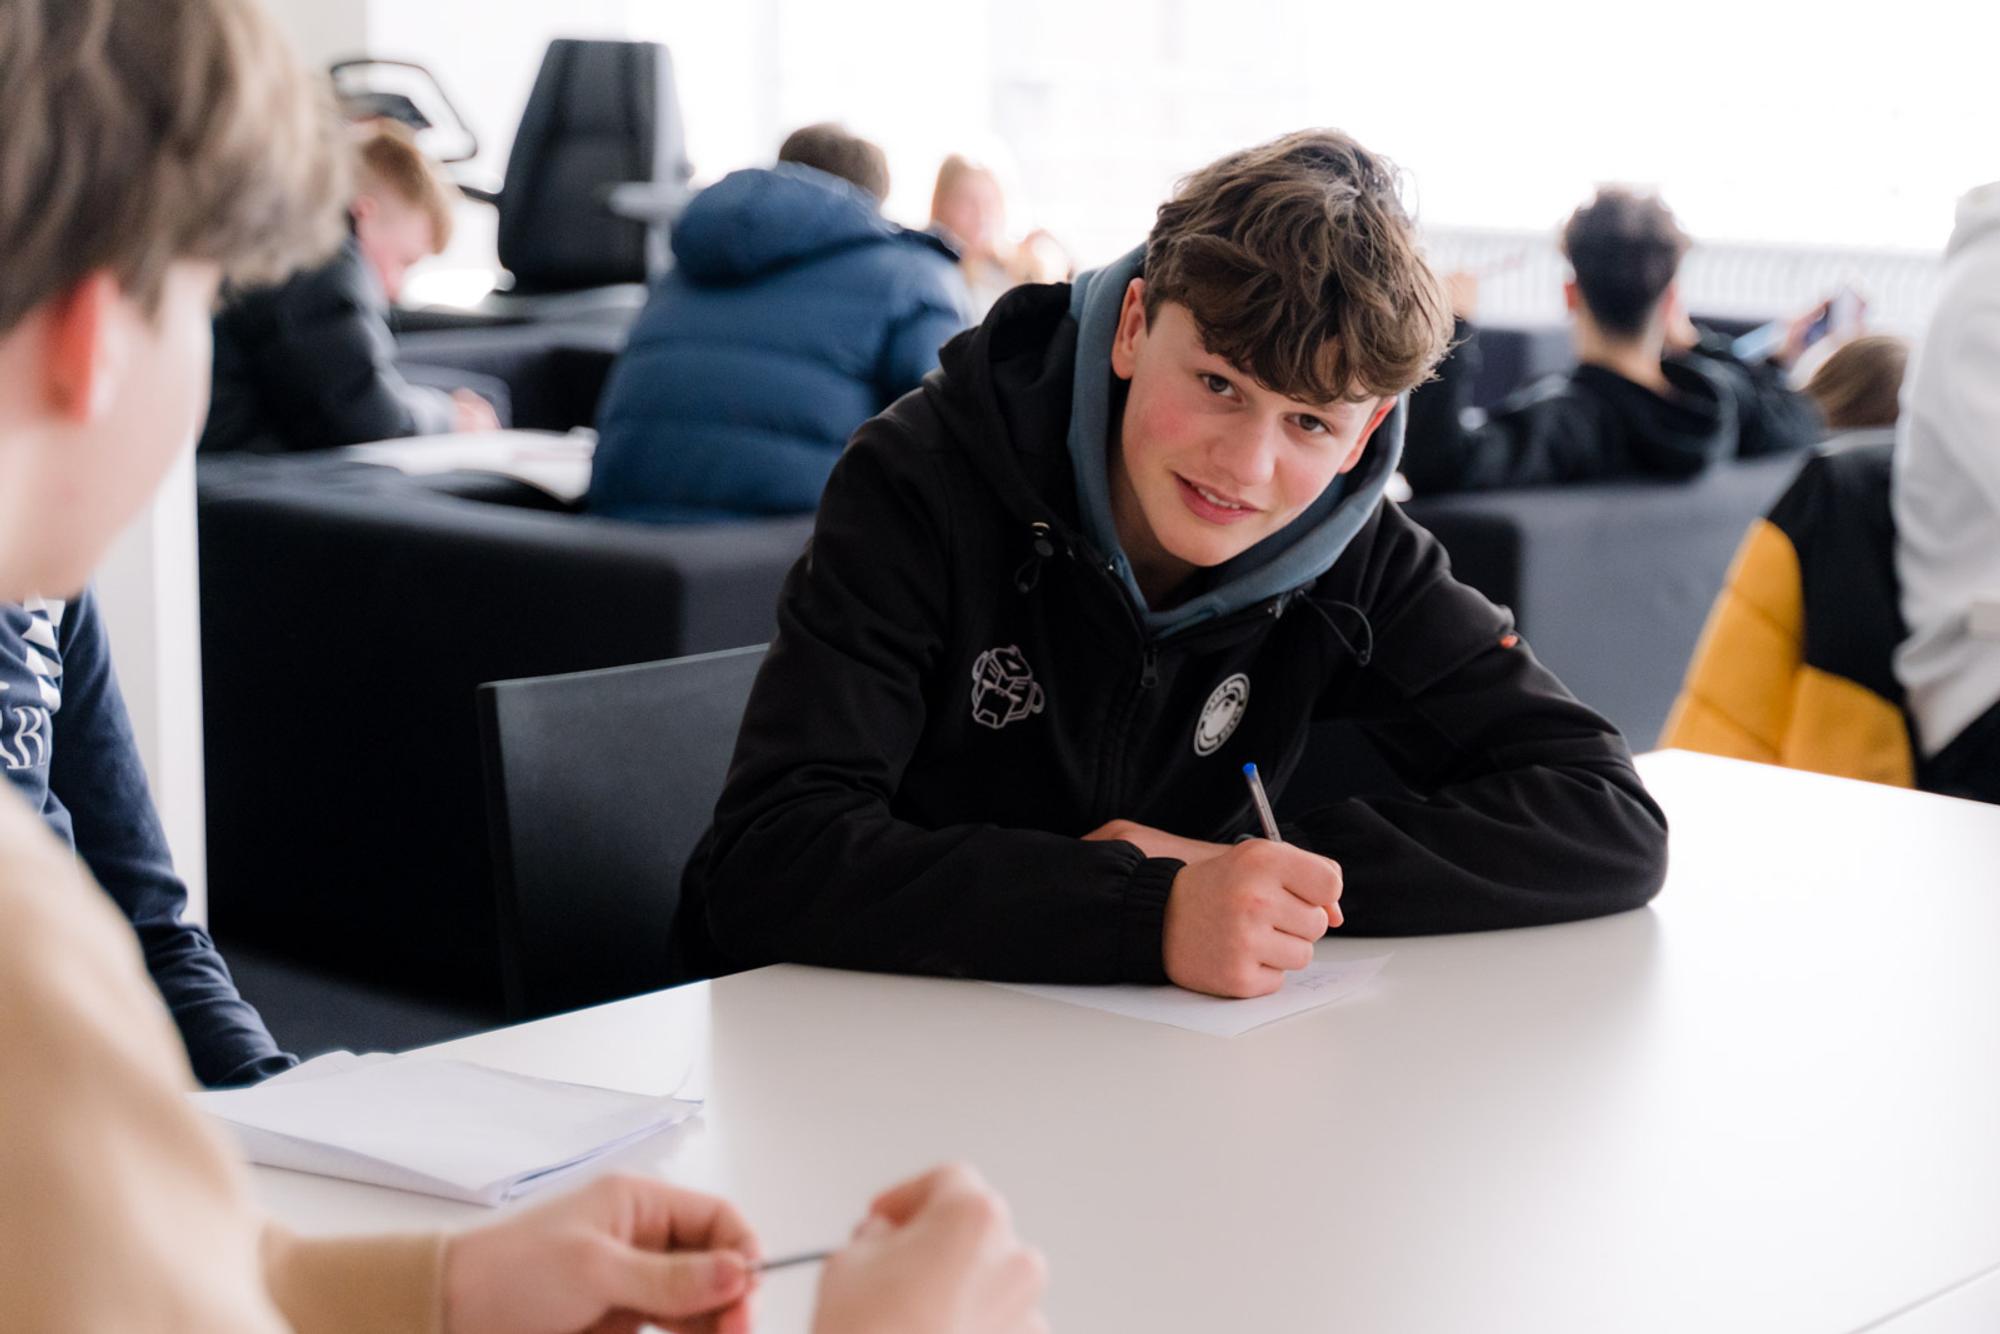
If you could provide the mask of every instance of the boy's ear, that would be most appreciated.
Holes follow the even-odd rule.
[[[1111,355],[1113,373],[1120,379],[1131,380],[1135,370],[1138,350],[1144,338],[1147,327],[1144,297],[1145,283],[1143,278],[1135,277],[1127,284]]]
[[[1573,314],[1581,307],[1581,299],[1577,283],[1573,279],[1563,282],[1563,293],[1566,311]]]
[[[124,297],[117,281],[106,271],[89,273],[66,293],[52,300],[48,315],[44,387],[50,409],[64,420],[81,425],[98,419],[110,410],[121,357],[115,315]]]
[[[1382,399],[1337,470],[1339,474],[1348,473],[1358,465],[1372,436],[1393,409],[1397,401],[1395,397],[1389,396]]]

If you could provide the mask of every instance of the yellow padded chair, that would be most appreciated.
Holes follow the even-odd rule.
[[[1665,745],[1907,787],[1915,785],[1914,750],[1903,695],[1890,661],[1906,633],[1899,608],[1890,499],[1890,447],[1882,444],[1813,457],[1767,516],[1752,523],[1711,611],[1660,743]]]

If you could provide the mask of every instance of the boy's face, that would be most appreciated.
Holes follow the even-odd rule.
[[[211,318],[220,272],[214,264],[178,262],[166,274],[158,308],[151,315],[134,303],[108,274],[93,274],[68,293],[48,301],[0,338],[0,366],[8,377],[0,419],[9,458],[7,507],[18,519],[0,539],[0,599],[17,600],[35,593],[69,597],[81,589],[112,542],[146,504],[176,457],[192,443],[206,412],[210,378]]]
[[[1004,230],[1004,203],[996,180],[983,172],[970,172],[961,177],[950,192],[938,201],[934,220],[947,228],[972,258],[987,258],[995,253]]]
[[[357,195],[351,206],[356,238],[367,261],[375,271],[390,302],[399,300],[411,268],[436,252],[436,234],[430,216],[420,207],[387,192]]]
[[[1283,528],[1316,501],[1335,477],[1357,466],[1369,437],[1394,405],[1390,398],[1315,404],[1285,398],[1205,347],[1190,311],[1176,303],[1162,303],[1149,325],[1144,313],[1144,280],[1135,278],[1128,287],[1112,354],[1113,371],[1131,384],[1112,466],[1113,511],[1121,543],[1136,565],[1185,573],[1223,563]]]

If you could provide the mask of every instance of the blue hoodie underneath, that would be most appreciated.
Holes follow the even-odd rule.
[[[838,177],[793,164],[734,172],[697,196],[674,229],[675,268],[655,288],[608,383],[598,418],[599,441],[586,508],[615,517],[671,522],[813,511],[835,460],[854,429],[934,370],[940,345],[970,321],[965,287],[948,247],[931,235],[899,228],[881,217],[871,196]]]
[[[279,1049],[255,1010],[242,997],[204,929],[183,919],[188,893],[179,880],[150,793],[91,592],[71,603],[43,600],[0,608],[0,771],[55,835],[80,856],[97,882],[134,926],[147,966],[181,1033],[197,1078],[211,1086],[254,1082],[296,1063]]]
[[[1110,358],[1124,296],[1132,279],[1143,275],[1143,245],[1104,268],[1079,275],[1072,288],[1071,313],[1079,328],[1068,446],[1076,478],[1079,509],[1088,536],[1119,577],[1149,634],[1157,638],[1234,612],[1307,585],[1330,568],[1379,503],[1401,456],[1405,410],[1401,402],[1376,430],[1353,473],[1337,477],[1308,509],[1284,528],[1220,566],[1200,572],[1174,606],[1156,611],[1148,606],[1117,535],[1110,502],[1109,451],[1112,447],[1114,389]]]

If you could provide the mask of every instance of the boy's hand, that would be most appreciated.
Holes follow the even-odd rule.
[[[499,422],[496,411],[486,399],[470,389],[459,388],[452,391],[450,395],[453,406],[453,432],[478,432],[499,430]]]
[[[1209,860],[1228,851],[1229,845],[1205,842],[1181,837],[1133,821],[1118,819],[1109,822],[1083,836],[1084,841],[1126,841],[1137,847],[1147,858],[1168,858],[1180,860],[1191,865]]]
[[[636,1329],[644,1321],[679,1334],[749,1334],[752,1269],[761,1256],[755,1235],[734,1208],[723,1201],[646,1178],[611,1176],[516,1217],[452,1237],[444,1254],[445,1330],[452,1334],[560,1334]]]
[[[1006,1204],[970,1167],[945,1166],[891,1189],[876,1199],[850,1245],[829,1260],[821,1284],[813,1334],[1048,1334],[1040,1308],[1047,1268],[1040,1253],[1016,1239]]]
[[[1200,863],[1191,863],[1175,876],[1167,903],[1162,954],[1169,979],[1188,990],[1236,998],[1268,995],[1281,987],[1285,973],[1303,968],[1313,960],[1313,942],[1341,920],[1342,871],[1335,861],[1286,844],[1252,838]]]

